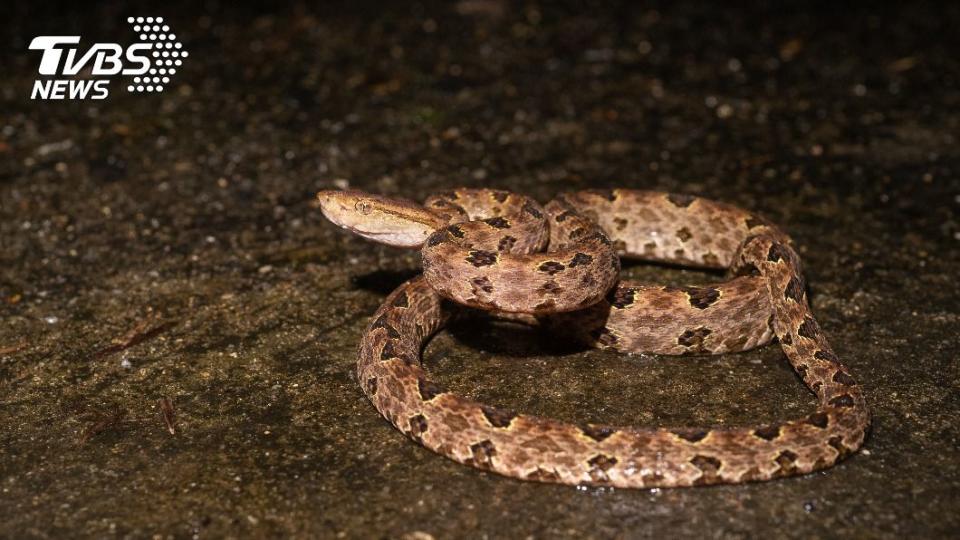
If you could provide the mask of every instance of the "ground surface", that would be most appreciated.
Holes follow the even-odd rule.
[[[34,1],[4,9],[0,117],[0,537],[218,536],[389,537],[740,537],[773,532],[795,537],[937,537],[960,532],[958,309],[960,74],[957,8],[835,11],[806,3],[770,10],[644,4],[644,9],[563,9],[485,0],[466,0],[447,6],[284,8],[275,13],[204,11],[198,2],[158,9],[53,7]],[[452,185],[495,186],[528,192],[542,200],[567,189],[625,186],[697,193],[759,211],[787,229],[801,246],[815,311],[842,359],[865,385],[876,420],[865,450],[834,469],[807,477],[738,487],[651,491],[584,489],[524,483],[484,474],[436,456],[404,438],[376,414],[354,379],[355,350],[367,318],[391,289],[417,271],[417,254],[371,245],[329,226],[310,202],[316,190],[345,185],[416,198]],[[444,384],[497,405],[578,421],[648,424],[754,424],[808,411],[813,403],[774,345],[742,356],[678,359],[555,350],[549,337],[491,325],[467,325],[440,334],[425,355]],[[192,54],[162,95],[128,94],[116,80],[105,102],[31,102],[28,98],[39,60],[26,46],[34,35],[78,33],[87,42],[131,39],[125,17],[164,15]],[[632,266],[627,274],[652,281],[679,283],[717,279],[692,272]],[[169,432],[160,409],[164,397],[173,405],[175,434]]]

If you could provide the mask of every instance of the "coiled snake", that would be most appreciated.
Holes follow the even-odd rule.
[[[834,354],[809,308],[799,258],[786,235],[760,217],[731,206],[691,196],[633,190],[587,191],[561,195],[543,207],[527,197],[499,190],[460,189],[430,197],[424,205],[353,191],[321,191],[318,196],[323,214],[336,224],[369,239],[395,246],[422,248],[424,273],[397,288],[377,310],[360,343],[357,375],[364,391],[384,418],[425,447],[464,464],[525,480],[624,487],[667,487],[755,481],[806,473],[828,467],[861,447],[871,419],[861,388]],[[420,361],[423,344],[456,313],[456,303],[500,313],[527,314],[592,346],[664,354],[715,354],[745,350],[767,343],[776,335],[790,364],[818,400],[818,408],[808,416],[760,427],[656,428],[577,425],[523,414],[478,403],[443,389],[429,378]],[[618,280],[620,256],[709,268],[728,268],[735,277],[723,283],[704,287],[660,287]]]

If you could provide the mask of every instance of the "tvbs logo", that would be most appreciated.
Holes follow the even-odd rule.
[[[129,17],[127,21],[139,36],[139,41],[126,47],[116,43],[96,43],[81,53],[80,36],[36,36],[29,45],[29,49],[42,51],[38,72],[41,77],[34,81],[30,99],[58,100],[69,99],[89,99],[102,100],[109,96],[111,78],[118,76],[131,77],[127,83],[126,90],[131,93],[162,92],[173,76],[182,65],[188,53],[160,17]]]

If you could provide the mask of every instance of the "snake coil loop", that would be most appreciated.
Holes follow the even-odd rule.
[[[365,237],[393,245],[423,249],[424,273],[396,289],[376,312],[361,341],[357,371],[363,389],[378,411],[400,430],[433,451],[464,464],[525,480],[624,487],[670,487],[765,480],[825,469],[861,447],[871,420],[862,390],[832,350],[809,307],[799,258],[786,235],[763,219],[735,207],[685,195],[631,190],[589,191],[561,195],[543,207],[528,198],[504,191],[462,189],[430,197],[424,205],[354,192],[320,192],[321,209],[331,221]],[[792,368],[818,399],[818,409],[806,416],[766,426],[653,428],[571,424],[481,404],[448,391],[432,381],[420,362],[423,344],[447,323],[456,308],[448,300],[483,309],[536,315],[546,326],[594,346],[624,351],[669,354],[714,354],[743,351],[769,342],[775,334]],[[619,256],[706,268],[727,269],[736,276],[725,282],[701,287],[665,287],[618,280]]]

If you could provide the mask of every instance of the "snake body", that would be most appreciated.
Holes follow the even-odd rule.
[[[361,341],[357,371],[363,390],[385,418],[427,448],[462,463],[525,480],[624,487],[665,487],[758,481],[827,468],[862,445],[870,418],[861,388],[835,356],[809,309],[798,256],[785,235],[765,221],[733,207],[693,197],[638,191],[583,192],[560,196],[541,209],[527,198],[492,190],[459,190],[429,198],[424,206],[355,192],[320,192],[321,208],[329,219],[364,236],[408,247],[423,247],[424,274],[398,287],[376,312]],[[432,381],[420,362],[422,345],[458,311],[452,301],[493,311],[534,314],[550,326],[563,328],[592,345],[627,351],[685,354],[736,352],[766,343],[775,333],[790,363],[818,400],[818,408],[809,416],[760,427],[655,428],[578,425],[523,414],[478,403],[448,391]],[[614,281],[619,269],[616,254],[702,267],[728,268],[738,277],[710,287],[661,287]]]

